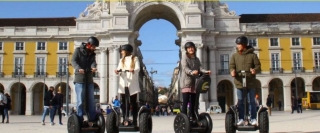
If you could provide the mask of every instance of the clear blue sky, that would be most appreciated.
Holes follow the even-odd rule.
[[[152,66],[153,69],[159,72],[153,76],[157,85],[163,86],[167,86],[170,84],[171,78],[172,73],[178,59],[178,48],[175,44],[175,39],[177,39],[175,27],[169,22],[165,20],[151,20],[144,24],[139,31],[140,35],[138,39],[142,41],[143,44],[140,48],[144,57],[144,61],[146,64],[148,70],[150,71]],[[92,4],[93,0],[92,2],[0,2],[0,18],[24,18],[47,17],[78,17],[80,13],[85,9],[88,4]],[[276,13],[320,13],[320,2],[226,2],[229,6],[229,10],[234,10],[237,15],[246,14]],[[152,51],[154,50],[165,50],[163,51]]]

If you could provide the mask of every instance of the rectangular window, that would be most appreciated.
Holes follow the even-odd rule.
[[[15,50],[24,50],[24,42],[16,42],[16,46]]]
[[[292,46],[300,46],[300,38],[292,38]]]
[[[272,70],[279,70],[280,68],[279,53],[272,53],[271,56],[271,60]]]
[[[15,69],[15,74],[17,75],[21,75],[22,73],[22,62],[23,60],[22,59],[24,58],[20,57],[15,57],[15,64],[14,69],[15,67],[14,71]]]
[[[294,54],[293,52],[293,65],[295,70],[300,70],[301,68],[301,54],[299,52],[295,52]]]
[[[3,50],[3,42],[0,42],[0,50]]]
[[[320,45],[320,37],[313,37],[313,45]]]
[[[225,55],[220,55],[220,59],[221,69],[226,70],[230,69],[229,68],[229,55],[227,54],[223,54]]]
[[[45,58],[43,57],[37,57],[37,70],[36,68],[37,72],[36,70],[37,74],[38,75],[44,75],[45,69]]]
[[[314,54],[315,66],[318,70],[320,67],[320,52],[315,52]]]
[[[67,65],[66,67],[67,63],[67,58],[65,57],[60,57],[59,60],[59,70],[60,74],[65,75],[67,70]]]
[[[249,46],[256,47],[257,45],[257,43],[256,38],[252,38],[250,39],[249,40]]]
[[[270,38],[270,45],[273,46],[279,46],[278,42],[278,38]]]
[[[45,50],[46,47],[45,46],[46,43],[44,42],[37,42],[37,50]]]
[[[68,43],[66,42],[59,42],[59,50],[67,50],[68,46]]]

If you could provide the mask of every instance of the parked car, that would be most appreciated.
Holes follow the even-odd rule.
[[[222,110],[220,106],[218,105],[210,105],[208,109],[207,108],[207,113],[211,113],[209,114],[214,113],[222,113]]]

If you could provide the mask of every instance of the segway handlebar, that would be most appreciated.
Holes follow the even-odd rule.
[[[122,71],[122,69],[118,69],[120,70],[117,70],[117,72],[129,72],[129,70],[126,70]]]

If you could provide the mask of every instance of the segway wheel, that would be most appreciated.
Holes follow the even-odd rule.
[[[226,133],[236,133],[236,127],[234,126],[235,122],[235,116],[232,111],[228,111],[226,114],[225,123],[225,127]]]
[[[177,114],[174,120],[174,129],[175,133],[189,133],[190,131],[190,125],[189,118],[187,117],[188,116],[182,113],[178,113],[180,114]]]
[[[82,132],[80,130],[80,125],[78,116],[77,116],[74,114],[72,115],[68,118],[67,126],[68,130],[68,133],[78,133]]]
[[[264,112],[260,112],[259,115],[259,132],[262,133],[269,133],[269,123],[268,112],[266,111],[262,111]]]
[[[152,118],[150,114],[145,112],[144,112],[140,114],[139,117],[139,123],[140,133],[151,133],[152,131]]]
[[[105,123],[105,119],[103,115],[104,114],[98,113],[96,116],[97,124],[99,128],[98,132],[96,133],[104,133],[105,132],[105,128],[106,124]]]
[[[106,128],[107,133],[119,133],[119,130],[116,123],[117,122],[117,118],[116,118],[117,116],[115,112],[113,110],[111,113],[107,115]]]
[[[200,119],[203,119],[201,120],[205,119],[206,121],[206,126],[205,124],[206,128],[206,131],[202,133],[211,133],[212,131],[213,126],[212,119],[208,113],[201,113],[200,115]]]

